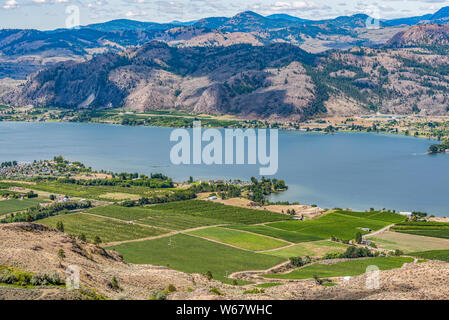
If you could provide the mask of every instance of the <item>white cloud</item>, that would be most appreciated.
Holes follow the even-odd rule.
[[[283,1],[278,1],[272,6],[272,10],[296,10],[300,9],[303,10],[307,10],[322,9],[327,8],[327,6],[313,2],[307,1],[295,1],[291,2]]]
[[[127,11],[125,14],[126,17],[129,18],[144,17],[148,14],[144,11]]]
[[[10,9],[17,8],[18,6],[18,4],[16,0],[7,0],[3,6],[4,9]]]

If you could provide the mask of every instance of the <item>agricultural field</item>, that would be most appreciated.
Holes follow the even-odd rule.
[[[409,223],[403,223],[393,227],[391,230],[397,232],[416,235],[423,236],[441,238],[445,239],[449,239],[449,223],[429,222],[411,222]]]
[[[88,242],[92,242],[96,236],[100,237],[103,243],[136,239],[157,236],[166,233],[166,231],[154,228],[131,224],[126,223],[81,213],[75,213],[52,217],[37,221],[39,223],[53,227],[60,221],[63,223],[65,232],[77,236],[81,234],[85,234]]]
[[[289,243],[280,240],[250,233],[244,231],[240,231],[229,229],[217,227],[203,229],[190,232],[188,234],[194,235],[214,240],[235,246],[241,248],[253,251],[259,251],[275,249],[289,245]]]
[[[204,226],[215,225],[219,225],[221,222],[217,220],[204,217],[196,217],[188,215],[176,213],[175,212],[154,210],[153,206],[143,207],[130,207],[132,208],[111,205],[113,206],[107,206],[94,208],[86,211],[90,213],[127,221],[136,221],[137,223],[172,230],[184,230]]]
[[[440,250],[449,248],[449,240],[447,239],[438,238],[422,236],[411,234],[396,232],[384,232],[379,234],[372,238],[369,238],[369,240],[373,241],[377,246],[385,249],[394,250],[398,249],[406,253],[420,251],[436,250]]]
[[[343,210],[339,210],[335,213],[341,214],[367,219],[388,222],[391,224],[404,222],[407,218],[403,216],[398,214],[386,212],[373,211],[367,212],[358,212]]]
[[[320,278],[351,276],[356,276],[366,272],[367,267],[372,266],[376,266],[381,270],[388,270],[402,267],[403,264],[412,262],[414,258],[404,257],[377,257],[375,258],[361,259],[345,261],[330,265],[317,263],[298,269],[286,274],[274,274],[264,275],[264,277],[278,279],[308,279],[317,276]]]
[[[449,262],[449,250],[435,250],[431,251],[427,251],[410,253],[410,255],[421,258],[432,260],[438,260],[442,261]]]
[[[277,213],[266,211],[244,208],[228,206],[222,204],[209,201],[195,200],[186,200],[188,201],[183,201],[160,204],[151,206],[150,208],[161,212],[174,212],[195,217],[214,219],[222,224],[253,224],[276,221],[291,220],[288,216]]]
[[[113,199],[107,198],[111,195],[124,194],[128,194],[136,196],[148,196],[154,194],[154,191],[148,188],[133,186],[128,187],[112,186],[86,186],[68,183],[50,182],[41,181],[31,186],[27,184],[15,182],[16,183],[4,183],[10,186],[17,186],[29,189],[46,192],[54,194],[59,194],[83,198],[114,201],[120,201],[123,199]]]
[[[280,257],[286,260],[291,257],[306,256],[323,256],[328,253],[342,253],[346,251],[347,245],[340,243],[324,240],[319,241],[300,243],[290,247],[272,251],[264,253],[271,255]]]
[[[325,215],[313,220],[299,221],[292,221],[269,223],[268,226],[288,231],[298,232],[307,235],[312,235],[316,237],[320,237],[322,239],[328,239],[333,236],[345,240],[349,240],[354,238],[357,232],[364,234],[370,233],[366,231],[362,231],[362,228],[368,228],[372,230],[377,230],[392,224],[389,222],[381,221],[372,219],[364,218],[334,212]]]
[[[295,243],[314,241],[324,239],[317,236],[292,231],[288,231],[276,228],[271,227],[266,225],[239,225],[237,226],[227,226],[233,229],[246,231],[268,236],[276,238]]]
[[[263,270],[282,263],[285,259],[238,249],[206,240],[183,234],[179,234],[174,236],[139,242],[126,243],[118,246],[108,247],[119,252],[127,262],[139,264],[148,264],[164,266],[168,266],[174,269],[190,273],[203,273],[210,271],[215,279],[228,283],[232,282],[227,276],[234,272],[248,270]]]
[[[0,203],[0,215],[2,215],[10,213],[24,210],[35,206],[38,204],[43,202],[42,199],[37,198],[33,198],[31,199],[22,199],[24,200],[17,199],[1,200]]]

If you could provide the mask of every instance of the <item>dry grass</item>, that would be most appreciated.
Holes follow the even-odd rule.
[[[395,232],[391,232],[387,231],[378,235],[373,238],[369,239],[373,241],[381,248],[394,250],[397,249],[407,252],[427,251],[432,250],[441,250],[449,248],[449,240],[445,239],[421,236],[409,234]]]
[[[113,200],[139,200],[141,196],[134,194],[120,193],[116,192],[118,193],[107,193],[100,196],[100,198],[104,199]]]

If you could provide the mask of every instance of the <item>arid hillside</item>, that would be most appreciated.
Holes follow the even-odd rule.
[[[86,62],[65,62],[37,73],[23,85],[3,97],[4,102],[16,106],[53,106],[78,109],[87,108],[96,109],[122,107],[138,111],[168,109],[178,109],[211,114],[231,114],[247,118],[303,120],[320,113],[345,116],[379,111],[387,113],[437,115],[447,115],[449,111],[449,76],[447,47],[432,48],[417,46],[409,48],[368,48],[358,47],[348,50],[335,51],[322,55],[309,54],[296,46],[281,43],[263,46],[241,45],[175,48],[161,42],[154,41],[135,49],[130,49],[123,53],[100,55]]]

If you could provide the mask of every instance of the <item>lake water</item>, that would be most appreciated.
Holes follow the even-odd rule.
[[[449,155],[427,155],[426,150],[432,142],[428,140],[402,136],[359,133],[339,133],[332,135],[286,131],[279,131],[279,170],[276,177],[284,179],[289,186],[289,190],[273,197],[273,200],[286,200],[309,204],[316,204],[324,208],[342,207],[363,210],[373,207],[378,209],[385,208],[407,211],[418,210],[441,216],[449,216]],[[257,176],[259,166],[212,166],[200,165],[178,166],[172,165],[169,159],[169,153],[173,144],[169,140],[171,128],[135,127],[95,124],[0,122],[0,162],[9,160],[28,161],[53,158],[57,154],[73,161],[80,161],[96,169],[145,173],[161,172],[181,182],[192,176],[197,179],[248,179],[252,176]]]

